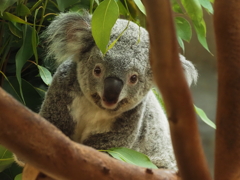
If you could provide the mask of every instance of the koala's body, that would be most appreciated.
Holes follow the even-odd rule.
[[[46,31],[45,35],[49,44],[48,52],[48,56],[54,58],[59,65],[57,69],[40,110],[40,115],[46,119],[57,127],[74,141],[90,146],[97,149],[108,149],[114,147],[123,147],[130,148],[148,155],[154,164],[161,168],[176,169],[176,163],[173,152],[170,135],[168,122],[164,112],[151,89],[154,86],[152,74],[149,62],[149,37],[147,31],[130,22],[127,29],[120,38],[112,49],[110,49],[104,56],[96,45],[91,33],[91,16],[87,15],[82,16],[77,13],[65,13],[58,16],[50,25]],[[180,56],[185,72],[189,84],[197,79],[197,73],[193,65],[182,56]],[[117,38],[127,25],[129,21],[118,19],[111,32],[111,42]]]

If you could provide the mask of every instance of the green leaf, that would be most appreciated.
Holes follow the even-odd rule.
[[[127,17],[128,15],[128,11],[127,10],[120,0],[116,0],[119,8],[119,14]]]
[[[117,148],[113,148],[106,150],[102,150],[105,151],[115,158],[122,161],[127,162],[127,163],[139,166],[147,168],[157,169],[157,166],[153,164],[147,156],[139,152],[135,151],[131,149],[121,147]]]
[[[6,12],[4,12],[3,15],[3,19],[8,20],[10,21],[19,23],[24,24],[32,25],[32,24],[27,22],[20,18],[10,13]]]
[[[99,0],[95,0],[95,1],[97,4],[98,6],[99,4]]]
[[[103,54],[105,54],[107,50],[107,46],[109,42],[111,30],[115,23],[119,15],[119,9],[117,3],[114,1],[116,0],[104,0],[104,1],[100,3],[100,4],[96,9],[93,14],[92,19],[92,34],[97,45],[100,50],[101,50]]]
[[[36,17],[38,13],[39,9],[40,8],[36,9],[34,16],[34,23],[32,33],[32,44],[33,52],[35,59],[35,60],[38,65],[38,58],[37,47],[39,42],[38,35],[36,29]]]
[[[81,1],[79,0],[56,0],[58,5],[59,10],[62,12],[64,12],[66,8],[68,8],[72,5],[76,4],[77,3]]]
[[[186,11],[189,16],[193,21],[197,21],[199,22],[203,19],[203,15],[202,8],[199,2],[199,0],[181,0],[181,2]]]
[[[22,30],[23,34],[23,42],[22,46],[17,53],[15,58],[16,62],[16,74],[19,84],[20,92],[23,102],[25,102],[24,99],[22,92],[21,76],[21,72],[22,68],[27,61],[33,54],[32,44],[32,40],[31,36],[28,35],[31,34],[32,34],[32,27],[31,27],[28,25],[24,25]]]
[[[1,172],[10,166],[14,161],[13,157],[12,152],[11,152],[1,145],[0,146],[0,172]]]
[[[142,0],[134,0],[135,3],[141,12],[145,15],[146,15],[146,11],[144,6],[141,1]]]
[[[166,113],[165,105],[163,100],[160,94],[160,93],[156,88],[152,88],[152,90],[155,95],[155,96],[159,102],[161,106],[165,113]]]
[[[12,23],[14,22],[9,21],[8,24],[9,29],[11,32],[13,34],[19,38],[22,38],[22,32]]]
[[[13,163],[10,167],[6,169],[2,172],[0,174],[0,180],[14,180],[14,179],[18,174],[22,173],[23,170],[24,169],[15,163]]]
[[[91,15],[93,11],[93,6],[95,1],[94,0],[90,0],[90,6],[89,11]]]
[[[30,9],[25,5],[21,3],[19,4],[18,5],[16,11],[17,9],[17,15],[20,16],[26,16],[31,14]]]
[[[178,36],[177,37],[178,43],[181,48],[182,48],[183,52],[185,51],[185,47],[182,39]]]
[[[202,120],[207,124],[213,128],[216,129],[216,125],[209,119],[203,110],[194,105],[195,111]],[[153,88],[152,90],[159,102],[165,113],[166,113],[165,106],[165,105],[161,96],[157,89]]]
[[[5,77],[3,85],[3,89],[13,96],[15,99],[22,103],[23,103],[22,99],[21,98],[19,93],[18,95],[18,90],[20,90],[15,88],[17,87],[13,85],[7,77],[3,74],[4,78]]]
[[[16,0],[1,0],[0,3],[0,10],[1,16],[5,10],[16,2],[18,1]]]
[[[20,174],[19,174],[13,179],[16,180],[22,180],[22,173]]]
[[[188,42],[191,40],[192,35],[192,31],[190,23],[184,18],[180,17],[176,17],[175,19],[175,23],[176,27],[177,35],[178,36],[182,39]]]
[[[37,66],[39,70],[40,76],[46,85],[50,85],[52,81],[52,76],[49,70],[44,67],[43,67],[39,65]]]
[[[199,0],[200,4],[209,12],[212,14],[213,14],[213,8],[211,2],[208,0]]]
[[[22,91],[25,101],[25,105],[33,111],[36,112],[38,112],[43,99],[42,97],[36,88],[28,82],[26,80],[22,79],[21,78],[22,86]],[[20,94],[20,90],[18,81],[16,77],[8,77],[9,80],[12,85],[16,90],[18,94]],[[9,88],[7,83],[4,82],[3,87],[4,89],[8,89]]]
[[[197,35],[199,41],[206,50],[211,53],[208,47],[208,45],[206,39],[206,25],[204,19],[203,21],[203,18],[201,22],[197,22],[193,21],[194,27],[196,31]]]
[[[46,91],[43,90],[39,88],[35,88],[35,89],[38,93],[42,99],[44,99]]]
[[[183,12],[179,4],[176,0],[171,0],[172,6],[173,11],[177,13],[183,13]]]
[[[196,106],[194,106],[196,112],[201,119],[207,124],[213,128],[216,129],[216,125],[208,118],[204,111]]]

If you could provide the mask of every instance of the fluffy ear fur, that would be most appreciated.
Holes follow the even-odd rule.
[[[183,55],[179,54],[180,60],[182,63],[183,69],[184,67],[185,76],[189,86],[193,83],[194,84],[196,84],[198,76],[198,73],[194,66],[190,61],[186,60],[186,59]]]
[[[88,48],[92,47],[95,43],[91,33],[91,16],[87,13],[81,15],[77,13],[73,13],[69,12],[70,13],[62,13],[54,19],[47,29],[43,35],[43,38],[45,38],[47,45],[47,59],[54,59],[57,66],[70,57],[74,59],[78,58],[80,52],[87,51]]]

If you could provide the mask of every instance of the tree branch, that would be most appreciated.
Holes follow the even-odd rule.
[[[215,178],[218,180],[237,180],[240,176],[240,152],[239,154],[240,146],[240,14],[239,16],[240,8],[240,1],[215,0],[214,6],[215,10],[214,17],[214,24],[216,37],[218,70],[218,92],[217,115],[217,120],[216,122],[217,126],[216,135],[215,158]]]
[[[158,170],[151,170],[124,163],[112,158],[105,154],[86,146],[73,142],[55,127],[37,114],[32,112],[14,99],[0,88],[0,143],[13,152],[27,163],[32,165],[48,176],[54,179],[69,180],[77,179],[86,180],[103,180],[112,179],[116,180],[131,179],[146,180],[144,179],[153,180],[176,180],[178,179],[176,175],[173,171],[160,169]]]
[[[176,37],[171,8],[169,0],[143,0],[147,14],[147,25],[150,35],[150,44],[151,46],[150,51],[151,59],[150,59],[153,71],[154,77],[160,90],[164,100],[170,125],[172,141],[173,141],[174,150],[181,176],[185,180],[207,180],[211,179],[206,163],[202,148],[198,131],[196,117],[190,92],[183,73],[182,67],[180,63]]]

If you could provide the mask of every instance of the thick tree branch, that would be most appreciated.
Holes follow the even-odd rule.
[[[120,180],[126,179],[139,180],[178,180],[177,176],[172,171],[166,170],[149,170],[125,163],[116,160],[103,153],[97,151],[92,148],[82,145],[73,142],[55,127],[38,115],[32,112],[15,100],[0,88],[0,143],[16,154],[27,163],[31,164],[45,174],[54,179],[69,180],[74,180],[78,179],[85,180],[105,180],[109,179]]]
[[[218,70],[218,93],[217,116],[216,147],[215,145],[215,178],[218,180],[235,180],[240,179],[240,105],[240,13],[240,1],[235,0],[231,1],[221,0],[215,0],[214,6],[215,6],[214,22],[217,48]]]
[[[147,13],[147,26],[150,34],[151,56],[151,61],[154,77],[161,92],[165,103],[170,126],[173,144],[176,157],[181,176],[185,180],[207,180],[211,179],[206,164],[198,132],[196,119],[192,100],[188,86],[184,76],[181,64],[180,64],[176,38],[171,9],[169,0],[144,0]]]

